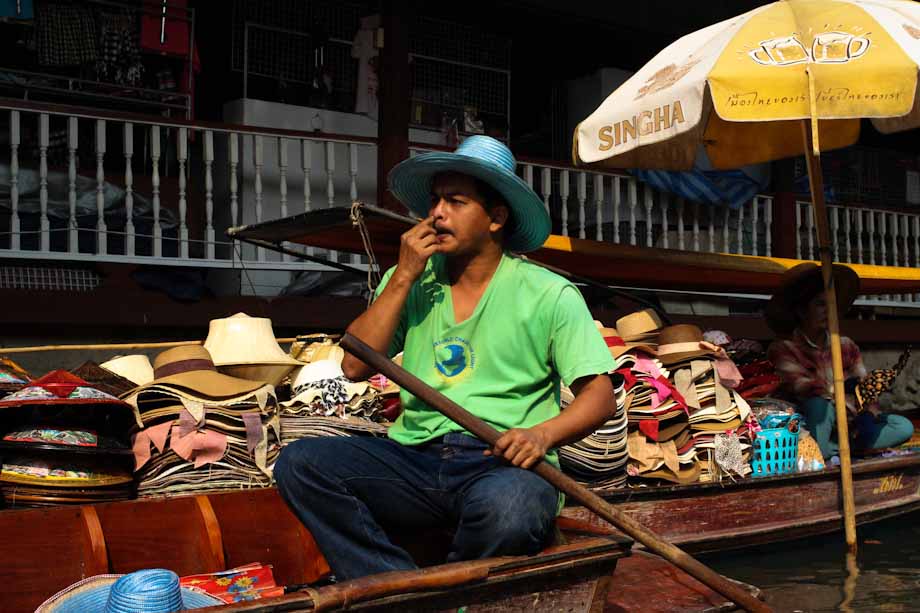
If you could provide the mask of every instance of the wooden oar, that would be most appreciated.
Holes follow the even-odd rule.
[[[559,490],[595,513],[647,548],[683,570],[695,578],[747,610],[752,612],[771,611],[768,606],[740,587],[701,563],[682,550],[667,542],[578,483],[547,462],[543,460],[531,469]],[[339,345],[362,361],[409,391],[428,405],[446,416],[474,435],[493,446],[501,435],[498,431],[372,348],[359,339],[349,334],[345,334]]]

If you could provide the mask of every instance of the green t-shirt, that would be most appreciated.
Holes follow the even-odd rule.
[[[456,324],[444,256],[437,254],[429,259],[426,269],[411,288],[389,351],[392,356],[404,350],[402,367],[500,431],[532,427],[559,414],[560,379],[568,385],[580,377],[606,373],[616,365],[578,289],[564,278],[533,264],[505,255],[470,318]],[[389,430],[389,438],[406,445],[416,445],[451,432],[463,432],[463,428],[403,389],[400,396],[404,411]],[[377,291],[378,296],[396,269],[390,268]],[[555,449],[545,459],[559,466]]]

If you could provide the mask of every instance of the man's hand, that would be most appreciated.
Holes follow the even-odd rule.
[[[484,455],[491,455],[503,458],[513,465],[525,469],[529,469],[543,458],[549,449],[549,442],[545,434],[537,428],[522,429],[514,428],[503,433],[496,443],[493,449],[484,451]]]
[[[430,216],[420,222],[401,236],[399,259],[394,276],[399,275],[410,284],[415,282],[423,272],[429,258],[438,251],[438,243],[437,236],[434,226],[434,218]]]

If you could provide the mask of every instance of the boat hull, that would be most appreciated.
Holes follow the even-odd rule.
[[[723,483],[626,490],[603,494],[606,499],[661,536],[691,552],[712,552],[790,540],[843,530],[840,476],[839,468],[816,472]],[[913,454],[890,458],[868,459],[853,463],[853,476],[857,523],[862,524],[885,519],[920,509],[920,455]],[[590,524],[603,533],[610,530],[607,524],[582,507],[572,506],[565,509],[562,515]]]

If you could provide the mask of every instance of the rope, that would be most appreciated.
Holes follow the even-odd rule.
[[[233,246],[243,273],[244,274],[252,292],[252,297],[258,297],[255,287],[245,263],[243,260],[240,243],[238,241],[234,241]],[[261,316],[267,318],[268,316],[265,305],[262,301],[257,301],[258,308]]]
[[[362,206],[361,202],[353,202],[350,211],[350,218],[353,226],[357,228],[361,237],[364,250],[368,258],[367,281],[367,288],[369,292],[368,299],[368,308],[371,304],[377,287],[380,285],[381,277],[379,264],[375,256],[369,232],[367,228],[364,216],[361,210]]]

